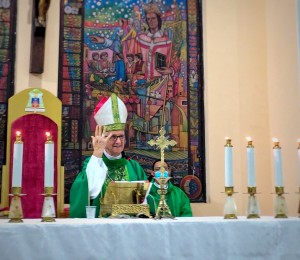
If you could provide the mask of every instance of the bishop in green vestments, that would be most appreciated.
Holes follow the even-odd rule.
[[[92,205],[96,206],[96,216],[99,216],[100,204],[100,197],[105,195],[107,185],[112,181],[127,181],[146,180],[147,178],[145,173],[141,166],[136,161],[126,158],[123,152],[125,144],[125,134],[124,130],[126,125],[127,115],[127,110],[125,105],[122,100],[118,98],[116,94],[112,94],[111,97],[101,99],[94,112],[94,117],[97,123],[95,131],[95,136],[92,135],[93,155],[85,160],[83,168],[76,178],[70,190],[70,217],[77,218],[86,218],[85,206]]]
[[[99,193],[94,198],[90,196],[89,185],[86,171],[88,166],[89,162],[94,160],[93,156],[86,159],[82,171],[78,175],[73,184],[70,193],[70,217],[77,218],[85,218],[86,216],[85,206],[91,205],[96,206],[96,216],[99,216],[100,204],[100,197],[104,196],[108,184],[112,181],[119,181],[123,180],[127,181],[146,180],[146,175],[144,171],[138,163],[130,158],[126,158],[122,152],[121,158],[117,159],[110,160],[103,153],[102,159],[108,169],[107,174],[102,187]],[[102,183],[100,179],[99,184]]]

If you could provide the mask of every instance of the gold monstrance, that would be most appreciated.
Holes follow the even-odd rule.
[[[160,187],[157,192],[160,196],[160,200],[156,213],[156,217],[154,217],[158,219],[165,218],[174,218],[171,213],[169,208],[165,200],[165,196],[167,193],[167,189],[165,188],[165,184],[167,183],[170,178],[171,177],[164,177],[165,168],[164,165],[164,150],[169,146],[173,146],[177,144],[177,142],[173,140],[168,140],[165,136],[166,131],[162,128],[161,127],[159,138],[158,136],[156,140],[151,140],[147,143],[152,146],[156,145],[160,150],[161,154],[161,158],[160,177],[154,179],[159,183]]]

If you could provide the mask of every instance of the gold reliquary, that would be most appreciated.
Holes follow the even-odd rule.
[[[99,200],[101,205],[100,210],[99,217],[116,217],[124,215],[135,216],[138,214],[143,214],[149,217],[150,216],[149,207],[147,203],[143,204],[150,183],[143,181],[130,182],[124,181],[118,181],[114,182],[111,182],[108,184],[106,192],[104,197]]]

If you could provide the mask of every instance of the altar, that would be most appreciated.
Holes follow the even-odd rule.
[[[164,219],[160,220],[148,219],[108,219],[104,218],[86,219],[56,219],[56,222],[43,222],[39,219],[24,219],[24,223],[8,223],[8,219],[0,219],[0,246],[1,258],[6,260],[15,259],[41,259],[45,260],[62,259],[82,260],[87,259],[123,259],[127,260],[142,259],[185,259],[203,259],[207,260],[234,259],[238,260],[247,259],[281,259],[296,260],[300,259],[300,248],[299,244],[300,234],[300,218],[292,217],[285,219],[276,219],[272,217],[262,217],[258,219],[247,219],[243,216],[233,220],[226,220],[221,217],[193,217],[189,218]]]

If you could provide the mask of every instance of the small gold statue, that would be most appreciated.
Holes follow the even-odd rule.
[[[51,0],[39,0],[38,7],[38,14],[39,12],[38,18],[38,22],[41,26],[46,27],[46,15],[50,5]]]

